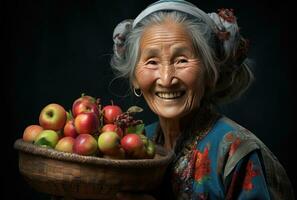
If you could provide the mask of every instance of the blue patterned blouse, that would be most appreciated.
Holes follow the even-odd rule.
[[[168,199],[183,199],[187,200],[194,199],[200,200],[211,199],[260,199],[264,200],[269,199],[286,199],[290,200],[294,198],[292,187],[285,171],[277,159],[261,141],[252,133],[235,122],[224,116],[220,116],[215,121],[203,137],[199,132],[192,134],[185,144],[180,150],[176,151],[176,158],[169,169],[170,173],[169,178],[171,187],[162,197]],[[157,122],[146,127],[146,134],[152,139],[160,129]]]

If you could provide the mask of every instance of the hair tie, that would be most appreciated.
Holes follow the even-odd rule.
[[[117,57],[122,57],[124,53],[124,45],[126,40],[127,34],[131,31],[132,27],[133,20],[132,19],[128,19],[119,23],[115,28],[113,34],[113,39],[114,43],[113,47],[114,53],[115,53]]]
[[[233,13],[233,9],[220,9],[219,8],[218,13],[209,13],[209,15],[215,23],[217,26],[218,30],[217,34],[218,38],[222,41],[224,45],[225,53],[230,56],[231,51],[233,48],[239,35],[239,29],[237,23],[236,18]]]
[[[234,10],[233,9],[229,9],[221,8],[223,9],[218,9],[218,13],[209,13],[208,15],[210,16],[217,26],[218,30],[217,35],[218,39],[222,41],[223,43],[224,49],[226,56],[230,58],[235,62],[237,66],[240,66],[241,64],[247,56],[248,49],[249,45],[248,41],[243,38],[240,34],[239,29],[237,22],[237,20],[234,14]]]

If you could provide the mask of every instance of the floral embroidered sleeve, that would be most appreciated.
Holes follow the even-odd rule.
[[[270,198],[265,178],[265,174],[262,172],[264,171],[257,151],[253,151],[242,159],[238,163],[231,174],[227,177],[226,182],[226,199],[238,199],[242,200],[247,199],[261,199],[265,200]]]

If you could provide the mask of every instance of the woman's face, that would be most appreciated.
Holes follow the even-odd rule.
[[[140,57],[135,70],[135,80],[133,81],[134,87],[141,89],[142,93],[151,110],[161,117],[172,119],[179,119],[189,113],[194,109],[199,107],[200,101],[204,93],[204,69],[198,55],[195,53],[191,38],[181,24],[177,24],[169,20],[167,20],[160,25],[153,25],[146,28],[140,42]]]

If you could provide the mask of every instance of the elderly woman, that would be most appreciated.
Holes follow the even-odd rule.
[[[207,14],[189,2],[178,0],[161,0],[151,5],[138,15],[135,20],[125,20],[116,27],[114,33],[114,55],[111,63],[118,76],[128,78],[136,96],[143,96],[150,108],[159,118],[159,122],[148,126],[146,130],[148,135],[167,149],[175,151],[176,157],[168,170],[168,177],[164,179],[164,184],[154,197],[150,195],[130,194],[118,194],[118,199],[285,199],[294,199],[290,183],[282,166],[264,144],[251,132],[225,116],[221,115],[215,111],[215,106],[234,100],[242,94],[248,87],[253,78],[246,61],[248,43],[240,34],[236,19],[232,10],[222,9],[217,13]]]

